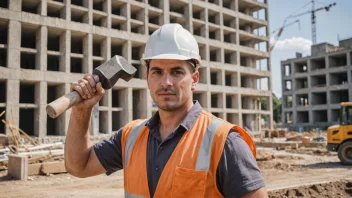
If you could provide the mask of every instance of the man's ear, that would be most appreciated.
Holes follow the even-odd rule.
[[[191,90],[195,90],[195,88],[199,81],[199,71],[197,71],[193,73],[192,76],[192,85]]]

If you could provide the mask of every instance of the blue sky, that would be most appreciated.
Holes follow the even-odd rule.
[[[311,14],[307,14],[297,18],[288,21],[300,20],[300,26],[296,23],[284,29],[283,33],[278,40],[274,49],[271,54],[271,59],[273,91],[277,96],[281,97],[282,93],[281,82],[281,74],[280,61],[295,57],[295,52],[301,52],[305,56],[310,54],[311,36]],[[331,3],[336,2],[337,4],[328,13],[324,10],[317,12],[316,11],[317,43],[327,42],[338,46],[338,35],[340,39],[352,37],[352,0],[320,0],[315,2],[315,7],[318,8]],[[310,2],[312,0],[269,0],[269,18],[270,32],[271,32],[281,27],[285,18],[293,13],[301,13],[310,10],[313,4],[309,4],[306,8],[301,9],[304,5]]]

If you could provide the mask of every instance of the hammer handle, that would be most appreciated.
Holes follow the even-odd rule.
[[[55,100],[49,104],[47,105],[46,109],[47,113],[51,118],[55,118],[62,114],[65,111],[70,108],[74,105],[78,103],[83,100],[80,96],[78,92],[74,91],[73,91]]]

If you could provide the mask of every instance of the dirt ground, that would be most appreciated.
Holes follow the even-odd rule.
[[[273,154],[274,159],[266,161],[257,161],[265,180],[270,197],[303,197],[308,198],[319,197],[352,197],[352,166],[345,166],[339,163],[336,153],[328,153],[323,149],[308,149],[288,150],[262,149],[266,152]],[[6,176],[6,172],[0,172],[0,197],[28,197],[32,198],[37,197],[123,197],[124,193],[123,188],[123,176],[122,172],[118,172],[110,176],[101,175],[95,177],[82,179],[76,178],[68,174],[61,174],[45,176],[37,176],[29,177],[29,181],[18,181],[12,180]]]

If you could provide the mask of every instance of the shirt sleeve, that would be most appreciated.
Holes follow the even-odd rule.
[[[231,130],[226,140],[222,156],[218,164],[216,182],[217,180],[217,187],[224,197],[240,197],[250,192],[258,189],[265,186],[264,179],[262,175],[254,157],[250,149],[239,133],[233,130]]]
[[[114,135],[108,139],[103,140],[99,142],[94,145],[94,150],[98,159],[106,171],[106,174],[109,175],[123,168],[122,159],[121,136],[122,138],[122,129],[121,127]]]

